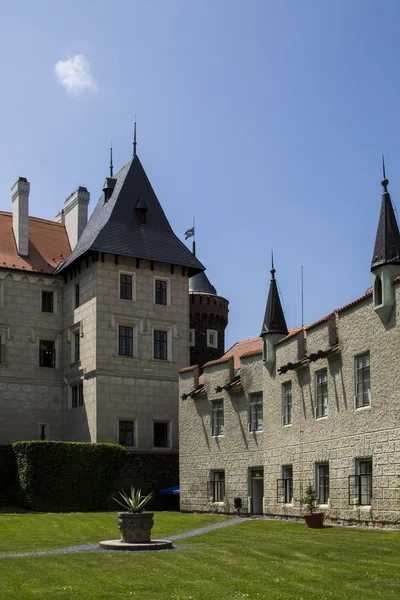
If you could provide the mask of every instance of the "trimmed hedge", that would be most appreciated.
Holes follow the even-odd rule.
[[[39,441],[17,442],[11,445],[16,458],[21,496],[23,506],[32,510],[49,512],[84,511],[101,509],[104,505],[105,500],[114,480],[118,475],[128,456],[128,451],[123,447],[115,444],[95,443]]]
[[[16,458],[11,445],[0,445],[0,504],[8,504],[12,505],[17,503],[18,499],[18,479]]]

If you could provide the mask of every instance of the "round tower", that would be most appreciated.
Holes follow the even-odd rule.
[[[225,353],[225,329],[228,323],[228,300],[218,295],[216,289],[211,284],[208,278],[204,272],[201,272],[189,279],[190,332],[190,365],[196,365],[197,364],[201,366],[210,361],[220,358]]]

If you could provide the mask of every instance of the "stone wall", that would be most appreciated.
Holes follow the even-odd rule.
[[[1,299],[0,324],[0,335],[5,347],[5,361],[0,363],[0,443],[5,444],[24,439],[39,439],[41,424],[46,426],[46,439],[62,439],[62,396],[63,382],[62,375],[63,353],[62,337],[63,279],[13,272],[2,271],[0,275]],[[56,368],[39,367],[39,340],[50,340],[55,342],[56,354]],[[42,290],[54,292],[54,313],[42,312]]]
[[[298,500],[309,481],[315,484],[317,463],[329,463],[330,485],[329,503],[322,507],[330,521],[346,523],[380,523],[400,526],[400,508],[397,476],[400,472],[400,339],[398,328],[400,313],[400,286],[396,284],[396,306],[389,323],[384,325],[373,309],[371,296],[340,311],[333,316],[306,330],[305,345],[302,332],[276,344],[276,365],[271,375],[263,365],[261,355],[241,359],[241,386],[217,393],[215,388],[226,384],[232,377],[232,363],[222,363],[205,369],[205,392],[180,401],[180,456],[181,510],[210,510],[232,512],[233,497],[242,497],[244,506],[251,510],[249,471],[261,465],[264,470],[264,513],[285,518],[299,518],[302,513]],[[372,459],[373,489],[371,506],[360,506],[348,503],[352,490],[349,480],[355,474],[357,460]],[[355,409],[355,356],[365,352],[370,352],[371,404],[368,408]],[[207,492],[210,470],[225,469],[226,495],[223,505],[211,504]],[[249,431],[249,394],[263,391],[264,431],[254,433]],[[328,371],[328,416],[316,419],[316,373],[325,367]],[[225,430],[223,436],[211,437],[211,402],[221,398],[224,403]],[[282,477],[282,468],[290,464],[293,469],[293,501],[285,504],[278,492],[278,482]],[[292,423],[285,427],[282,422],[282,384],[290,381],[292,385]],[[306,356],[328,350],[337,340],[340,346],[315,362],[306,361],[280,375],[277,369],[289,363],[297,363]],[[189,371],[180,375],[180,395],[190,393],[198,384],[196,371]]]

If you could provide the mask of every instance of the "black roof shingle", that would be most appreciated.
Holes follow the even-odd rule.
[[[107,202],[103,193],[88,223],[70,256],[58,267],[57,272],[61,271],[89,250],[102,252],[166,263],[187,267],[189,276],[202,272],[205,268],[174,233],[169,223],[137,155],[130,159],[114,177],[116,181],[114,189]],[[136,210],[143,207],[147,208],[144,225],[138,218]]]

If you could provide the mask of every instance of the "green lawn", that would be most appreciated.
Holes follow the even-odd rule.
[[[243,523],[177,542],[187,549],[175,551],[144,553],[86,553],[51,556],[0,559],[0,600],[51,599],[125,600],[131,598],[146,600],[236,600],[240,599],[255,600],[363,600],[398,599],[400,595],[400,534],[396,532],[330,527],[323,530],[305,530],[304,524],[273,521],[243,519]],[[86,514],[0,516],[0,543],[4,551],[28,550],[37,539],[37,547],[46,548],[116,537],[116,514]],[[154,537],[162,537],[218,521],[218,517],[172,513],[156,513]]]

